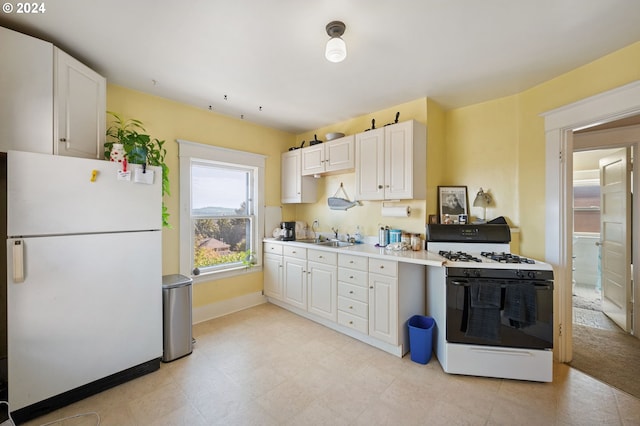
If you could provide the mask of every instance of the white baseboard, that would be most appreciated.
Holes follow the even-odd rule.
[[[256,292],[230,299],[199,307],[193,308],[192,317],[193,324],[195,324],[226,315],[268,302],[266,298],[261,292]]]

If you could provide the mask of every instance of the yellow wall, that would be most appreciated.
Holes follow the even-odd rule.
[[[294,142],[294,135],[225,116],[165,99],[109,84],[107,91],[107,109],[118,113],[127,118],[140,119],[151,136],[166,141],[167,154],[166,161],[170,171],[171,195],[164,198],[169,211],[172,229],[163,229],[163,274],[179,273],[179,174],[178,145],[174,140],[181,139],[266,155],[265,180],[265,205],[280,205],[280,154]],[[194,306],[201,306],[262,290],[262,272],[257,272],[233,278],[200,283],[193,287]]]
[[[545,211],[545,146],[544,119],[539,114],[640,79],[640,41],[570,72],[515,95],[445,112],[446,170],[444,182],[448,184],[468,185],[471,202],[478,187],[489,189],[495,199],[495,205],[488,209],[489,219],[501,214],[521,230],[521,251],[523,255],[544,259]],[[481,213],[475,208],[471,208],[474,214]]]
[[[169,208],[173,229],[163,231],[163,274],[178,273],[178,202],[179,198],[177,144],[172,141],[178,138],[267,155],[265,204],[280,205],[280,154],[290,147],[312,139],[315,133],[322,141],[328,132],[358,133],[370,128],[372,118],[376,118],[376,128],[394,120],[396,111],[400,111],[400,121],[413,119],[427,125],[428,139],[427,160],[427,200],[414,200],[409,203],[414,212],[411,218],[383,218],[380,214],[381,202],[363,202],[363,206],[343,211],[328,210],[327,201],[343,181],[347,193],[353,198],[355,177],[352,173],[319,178],[318,202],[307,205],[285,205],[282,218],[311,222],[318,217],[321,231],[326,232],[336,226],[343,232],[353,232],[358,224],[365,235],[377,235],[377,226],[381,223],[422,234],[428,215],[436,212],[436,190],[438,185],[467,185],[471,202],[479,186],[489,191],[495,197],[495,205],[488,209],[488,218],[504,215],[512,225],[520,228],[521,254],[544,259],[545,144],[544,123],[541,113],[640,79],[640,41],[577,69],[518,94],[466,107],[445,111],[431,99],[423,98],[298,135],[293,135],[113,85],[108,86],[108,109],[144,121],[151,136],[167,140],[172,195],[165,200]],[[215,281],[194,286],[194,306],[200,306],[262,290],[262,273],[255,273],[238,278]],[[481,210],[471,207],[471,215],[479,215]]]

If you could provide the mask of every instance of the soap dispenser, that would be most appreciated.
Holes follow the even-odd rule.
[[[359,224],[356,228],[356,231],[354,237],[356,243],[361,243],[362,241],[362,235],[360,231]]]

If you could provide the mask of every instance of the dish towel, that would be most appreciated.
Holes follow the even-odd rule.
[[[500,341],[500,322],[501,283],[493,281],[472,281],[470,286],[469,299],[470,308],[466,334],[467,337],[473,337],[496,342]]]
[[[537,313],[536,290],[534,283],[509,283],[506,288],[505,297],[504,316],[510,320],[510,324],[517,328],[523,328],[534,324],[537,320]]]

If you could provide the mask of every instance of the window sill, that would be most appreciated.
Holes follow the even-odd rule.
[[[227,269],[219,271],[213,271],[201,274],[196,276],[190,275],[193,280],[193,283],[196,284],[203,282],[207,282],[219,280],[233,277],[243,275],[250,274],[262,271],[262,265],[256,265],[252,267],[239,266],[239,267]]]

